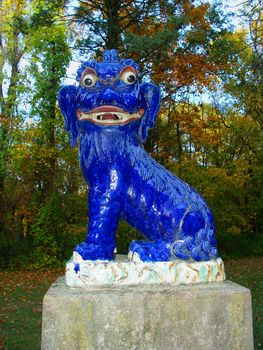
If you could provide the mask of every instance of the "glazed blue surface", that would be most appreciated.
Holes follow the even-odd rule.
[[[124,219],[144,236],[147,240],[131,242],[129,250],[138,254],[142,261],[165,261],[179,258],[199,261],[217,258],[217,252],[213,216],[204,199],[191,187],[152,159],[143,148],[142,144],[147,138],[149,129],[153,127],[160,105],[160,92],[158,87],[150,83],[140,84],[137,78],[138,66],[132,59],[118,61],[116,50],[104,51],[104,58],[102,62],[84,62],[77,72],[78,86],[64,86],[59,93],[59,104],[65,119],[66,129],[71,133],[71,145],[75,146],[79,138],[79,157],[83,175],[89,186],[88,211],[89,218],[88,233],[85,242],[80,243],[75,249],[85,260],[114,260],[115,235],[119,219]]]

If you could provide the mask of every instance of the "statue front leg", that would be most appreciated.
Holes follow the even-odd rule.
[[[120,193],[118,188],[114,188],[109,184],[106,189],[100,184],[94,184],[89,191],[89,215],[88,234],[86,240],[80,244],[76,246],[75,250],[81,255],[84,260],[114,260],[114,250],[116,245],[115,241],[115,237],[120,211]]]

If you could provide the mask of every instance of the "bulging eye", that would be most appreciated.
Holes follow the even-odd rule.
[[[96,75],[92,73],[89,73],[85,75],[82,80],[82,85],[88,87],[93,87],[96,83],[98,79]]]
[[[132,70],[126,70],[121,74],[120,78],[124,83],[128,84],[132,85],[131,84],[135,83],[135,82],[137,78],[136,73]]]

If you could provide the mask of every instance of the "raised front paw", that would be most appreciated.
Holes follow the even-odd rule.
[[[92,244],[90,243],[82,242],[75,247],[74,251],[75,251],[81,256],[83,260],[114,260],[114,249],[109,249],[109,247],[104,247],[106,246]]]
[[[141,241],[132,241],[129,247],[129,251],[128,256],[129,260],[136,262],[142,261],[146,262],[157,261],[167,261],[171,260],[170,248],[170,244],[166,242],[162,241],[155,242]]]

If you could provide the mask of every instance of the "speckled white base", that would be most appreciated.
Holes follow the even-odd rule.
[[[67,285],[73,287],[84,287],[98,285],[132,285],[153,284],[166,285],[164,284],[181,285],[215,282],[221,282],[225,280],[224,264],[221,258],[215,260],[199,262],[179,260],[164,262],[140,262],[128,261],[127,257],[123,255],[117,255],[115,261],[103,261],[99,260],[95,261],[88,260],[84,261],[78,253],[74,252],[73,256],[70,261],[66,264],[66,271],[65,276]]]

